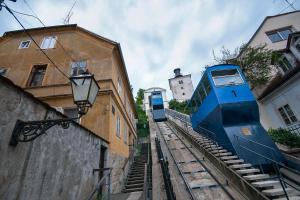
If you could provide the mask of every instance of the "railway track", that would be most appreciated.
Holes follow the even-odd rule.
[[[188,146],[178,134],[175,129],[166,122],[158,122],[157,125],[158,129],[175,164],[182,178],[191,199],[223,199],[225,200],[230,199],[234,199],[227,189],[226,181],[220,182],[203,163],[206,162],[202,159],[199,159],[191,149],[191,146]]]
[[[241,187],[249,189],[240,192],[249,192],[244,194],[251,199],[273,199],[282,200],[286,199],[295,200],[300,200],[300,193],[293,188],[287,186],[283,191],[282,183],[277,178],[272,175],[266,173],[262,173],[260,169],[254,168],[251,164],[247,163],[242,159],[220,146],[207,137],[193,131],[190,125],[187,123],[180,125],[179,126],[181,119],[173,121],[168,116],[168,119],[173,126],[177,129],[181,129],[180,132],[184,133],[185,137],[189,138],[189,139],[197,148],[201,149],[201,152],[206,152],[206,156],[209,156],[211,161],[215,160],[214,164],[218,163],[223,169],[227,168],[224,172],[229,172],[236,177],[231,176],[236,182],[242,185],[247,185],[247,187]],[[289,196],[287,197],[285,196],[285,192]],[[256,195],[251,197],[250,195]]]

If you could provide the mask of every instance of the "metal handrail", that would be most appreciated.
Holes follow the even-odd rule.
[[[191,127],[191,123],[189,121],[185,120],[181,119],[183,118],[178,117],[178,115],[182,115],[185,119],[186,118],[185,114],[181,113],[178,112],[173,110],[167,109],[166,115],[167,114],[171,116],[171,117],[179,119],[181,122],[185,123],[185,127],[187,132],[189,133],[188,125],[189,126]],[[211,139],[212,139],[212,143],[218,146],[218,141],[216,139],[216,134],[213,132],[203,127],[199,126],[199,128],[205,131],[204,134],[207,137]],[[176,115],[174,114],[173,116],[169,114],[172,113],[176,113]],[[209,132],[212,136],[208,136],[210,135],[205,132]],[[209,144],[211,148],[212,148],[212,144]],[[216,150],[219,151],[219,149]]]
[[[156,137],[155,139],[156,149],[157,153],[161,168],[164,181],[165,189],[167,197],[168,200],[176,200],[176,196],[173,190],[173,186],[170,177],[169,168],[169,164],[167,160],[168,159],[164,157],[160,144],[160,140]]]
[[[144,178],[143,193],[144,199],[147,200],[148,198],[148,191],[147,193],[148,189],[148,184],[147,180],[148,178],[147,173],[148,173],[147,169],[147,165],[145,162],[144,171]]]
[[[250,139],[236,135],[235,133],[234,136],[234,137],[241,138],[248,141],[256,144],[266,148],[270,149],[274,152],[275,152],[277,151],[273,148],[269,146],[263,144]]]
[[[281,186],[284,192],[286,198],[289,200],[288,193],[287,195],[286,188],[286,184],[290,186],[295,189],[295,190],[300,191],[300,189],[297,188],[290,184],[285,180],[283,179],[280,171],[278,166],[280,166],[289,170],[299,175],[300,175],[300,172],[297,171],[286,166],[281,163],[267,157],[252,150],[248,148],[241,145],[240,144],[238,139],[237,138],[239,137],[247,140],[248,139],[235,135],[234,136],[237,141],[239,146],[242,148],[263,158],[270,161],[275,170],[277,177],[279,180]],[[254,142],[263,146],[266,146],[257,142]],[[274,148],[268,147],[272,149]],[[251,139],[250,141],[252,141]]]
[[[288,167],[285,165],[279,162],[277,162],[277,161],[264,156],[254,151],[249,149],[249,151],[253,151],[253,153],[254,153],[262,157],[263,157],[268,160],[277,164],[282,167],[287,169],[299,175],[300,175],[300,172],[289,167]],[[247,140],[253,141],[254,142],[253,140],[247,139],[240,136],[234,135],[235,138],[241,138]],[[248,149],[248,148],[245,147],[240,145],[239,140],[235,139],[237,140],[240,147]],[[262,144],[258,142],[255,142],[255,143],[265,146],[265,145]],[[270,147],[269,148],[273,149],[274,148]],[[266,146],[267,147],[269,146]],[[274,150],[275,152],[275,149]]]
[[[109,171],[105,174],[104,175],[99,181],[93,190],[90,194],[86,199],[87,200],[92,200],[97,191],[100,191],[101,187],[105,182],[103,181],[105,181],[107,177],[108,179],[108,184],[107,182],[108,188],[108,198],[106,199],[110,200],[110,177],[112,168],[101,168],[103,169],[98,169],[93,171],[107,171],[107,170]]]

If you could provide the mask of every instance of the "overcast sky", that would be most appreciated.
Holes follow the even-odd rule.
[[[266,16],[278,14],[282,12],[294,11],[284,0],[192,0],[187,1],[181,0],[142,0],[138,1],[130,0],[78,0],[74,8],[70,23],[76,23],[80,26],[98,34],[120,43],[121,45],[130,80],[134,90],[134,97],[139,88],[147,88],[156,86],[166,88],[168,92],[168,98],[172,97],[167,80],[172,77],[174,68],[180,67],[183,74],[191,73],[194,86],[198,83],[205,65],[214,63],[212,51],[218,52],[222,46],[232,49],[248,41]],[[63,24],[63,20],[75,0],[19,0],[15,3],[5,0],[8,5],[15,10],[31,14],[33,10],[47,26]],[[14,19],[3,9],[0,13],[0,34],[20,28]],[[26,28],[41,26],[35,18],[17,15]],[[296,9],[300,9],[300,0],[290,0]],[[27,6],[26,2],[30,5],[31,9]]]

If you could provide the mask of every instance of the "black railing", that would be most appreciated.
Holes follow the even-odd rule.
[[[300,176],[300,172],[297,171],[284,165],[285,164],[276,161],[275,158],[275,149],[273,148],[260,143],[246,138],[240,136],[234,135],[234,136],[238,143],[239,147],[244,149],[258,156],[263,159],[268,160],[271,164],[275,173],[276,173],[276,177],[274,177],[274,179],[278,179],[283,190],[286,198],[289,200],[289,198],[287,192],[286,193],[287,185],[300,192],[299,188],[298,188],[294,186],[284,179],[280,171],[280,168],[284,168]],[[272,154],[272,158],[270,158],[256,152],[255,149],[258,147],[263,147],[267,149],[271,150]],[[256,145],[257,146],[252,149],[248,148],[241,144],[241,139],[242,139],[252,144]]]
[[[295,124],[297,125],[292,125],[286,128],[286,130],[287,130],[293,133],[298,135],[299,137],[300,135],[300,124]]]
[[[160,162],[162,172],[164,181],[165,188],[168,200],[176,200],[176,198],[175,193],[174,193],[172,184],[170,176],[169,169],[168,165],[169,165],[167,158],[165,158],[162,152],[159,139],[157,138],[155,138],[156,148],[158,156],[158,158]]]
[[[106,172],[96,185],[90,194],[86,199],[87,200],[101,199],[105,199],[110,200],[110,196],[111,190],[110,192],[111,176],[111,172],[112,168],[101,168],[99,169],[94,169],[93,172]],[[107,191],[105,196],[99,197],[99,194],[102,193],[102,186],[105,185],[107,186]],[[106,199],[105,197],[106,195]]]

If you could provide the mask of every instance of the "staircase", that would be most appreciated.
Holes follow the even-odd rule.
[[[134,157],[134,159],[127,177],[126,183],[122,191],[123,193],[127,193],[139,191],[143,191],[144,188],[145,164],[147,164],[148,156],[148,143],[145,143],[141,144],[141,151],[140,155]],[[150,157],[149,165],[147,170],[148,184],[151,190],[152,185],[151,172],[151,162],[150,164],[151,159],[151,155],[149,155]],[[151,150],[149,153],[151,154]]]

